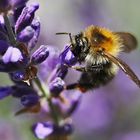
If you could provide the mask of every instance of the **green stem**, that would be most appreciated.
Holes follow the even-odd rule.
[[[8,34],[10,42],[12,46],[15,46],[17,42],[16,41],[15,36],[12,29],[9,19],[6,13],[5,12],[3,16],[5,24]]]
[[[36,78],[35,81],[36,84],[41,91],[44,97],[46,97],[46,98],[48,102],[48,104],[50,108],[52,117],[56,125],[59,125],[59,118],[56,111],[55,112],[55,108],[53,104],[50,96],[46,90],[45,85],[44,87],[43,82],[42,84],[38,78]]]

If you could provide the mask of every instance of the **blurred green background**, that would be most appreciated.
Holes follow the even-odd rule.
[[[83,100],[78,109],[73,116],[73,122],[75,126],[75,132],[71,140],[136,140],[140,140],[140,89],[132,82],[120,71],[116,78],[107,86],[96,90],[95,89],[94,93],[89,93],[83,96]],[[40,4],[40,8],[37,13],[41,21],[41,34],[39,40],[38,45],[44,44],[58,46],[61,50],[64,45],[68,43],[69,41],[68,37],[62,36],[56,36],[55,33],[64,31],[69,32],[76,34],[81,31],[86,27],[92,24],[97,25],[108,28],[114,31],[125,31],[133,33],[137,38],[138,42],[140,42],[140,0],[72,0],[30,0],[28,4],[33,2],[37,2]],[[33,115],[27,115],[27,114],[16,117],[14,116],[14,112],[16,112],[19,106],[18,101],[9,97],[0,102],[1,109],[0,110],[0,140],[36,140],[30,131],[30,124],[32,123],[32,119]],[[139,48],[130,54],[121,54],[121,58],[134,70],[140,78],[140,52]],[[6,74],[0,74],[0,85],[7,85],[12,84],[8,78]]]

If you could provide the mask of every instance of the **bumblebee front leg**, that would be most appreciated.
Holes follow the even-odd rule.
[[[87,72],[89,71],[85,68],[87,67],[76,66],[72,66],[71,68],[81,72]]]
[[[101,70],[103,69],[103,66],[101,65],[92,65],[87,67],[75,66],[70,67],[78,71],[83,72],[91,72]]]
[[[75,89],[80,85],[77,83],[74,83],[70,84],[66,86],[66,90],[71,90]]]
[[[72,90],[77,89],[81,91],[83,93],[84,93],[88,90],[86,89],[81,85],[78,83],[73,83],[71,84],[70,84],[66,86],[66,90]]]

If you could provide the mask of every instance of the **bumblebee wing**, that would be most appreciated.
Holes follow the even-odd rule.
[[[139,79],[129,66],[124,62],[120,59],[115,57],[108,53],[104,52],[103,55],[109,59],[110,61],[114,63],[118,66],[119,66],[119,69],[120,67],[122,71],[128,76],[129,76],[130,79],[139,87],[140,87],[140,80]]]
[[[123,47],[121,48],[123,48],[123,52],[129,53],[130,52],[137,48],[137,41],[135,37],[135,35],[134,37],[131,33],[123,32],[115,32],[115,34],[117,34],[121,39]]]

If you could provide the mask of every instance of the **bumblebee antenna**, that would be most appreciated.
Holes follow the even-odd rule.
[[[73,42],[71,33],[65,32],[59,32],[55,34],[58,35],[69,35],[70,40],[71,44],[70,46],[73,46]]]

